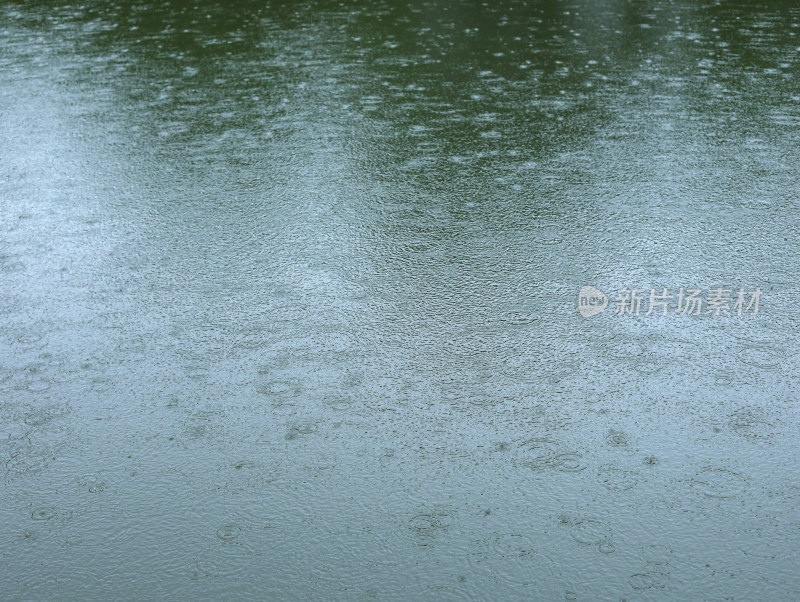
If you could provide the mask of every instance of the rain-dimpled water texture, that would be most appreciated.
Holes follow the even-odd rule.
[[[653,0],[193,1],[8,0],[0,5],[0,587],[3,600],[215,599],[292,600],[800,600],[798,437],[798,172],[800,9],[792,2]],[[644,315],[649,291],[716,288],[763,290],[757,315]],[[586,320],[578,312],[577,293],[593,285],[611,299],[607,311]],[[641,316],[613,315],[617,290],[645,290]]]

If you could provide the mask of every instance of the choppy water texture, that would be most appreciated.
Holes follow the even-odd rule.
[[[271,2],[23,1],[0,4],[0,591],[7,600],[273,599],[278,600],[800,600],[800,508],[798,401],[800,74],[800,9],[792,2],[691,2],[687,0]],[[720,288],[764,290],[757,316],[613,315],[614,291],[624,288]],[[609,310],[588,320],[577,313],[577,290],[590,284],[611,296]]]

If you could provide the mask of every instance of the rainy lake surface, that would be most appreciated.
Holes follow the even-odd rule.
[[[364,600],[800,600],[799,338],[800,10],[791,2],[690,2],[686,0],[271,2],[85,2],[10,1],[0,6],[0,597],[7,600]],[[678,312],[679,289],[731,290],[730,314]],[[587,319],[578,312],[578,290],[594,285],[610,299],[605,312]],[[619,315],[618,290],[645,290],[640,315]],[[674,296],[667,312],[647,313],[650,289]],[[762,292],[758,312],[735,306],[738,290]]]

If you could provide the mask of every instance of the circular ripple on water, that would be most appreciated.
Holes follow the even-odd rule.
[[[504,441],[499,441],[491,444],[487,450],[491,453],[505,453],[509,452],[512,448],[512,444],[508,442]]]
[[[534,553],[535,547],[533,540],[528,535],[514,534],[504,534],[493,537],[490,544],[490,552],[502,558],[510,557],[515,558],[528,556]]]
[[[735,433],[749,439],[758,439],[765,440],[771,437],[772,425],[767,418],[765,413],[761,408],[755,407],[744,407],[737,410],[728,417],[728,427]]]
[[[220,527],[216,532],[216,537],[224,543],[232,543],[237,540],[242,530],[241,527],[235,524],[228,524]]]
[[[741,474],[725,468],[705,468],[699,472],[696,476],[691,479],[690,484],[695,490],[709,497],[724,499],[735,497],[745,491],[747,484],[747,479]]]
[[[606,435],[605,439],[608,444],[612,446],[626,446],[630,443],[630,438],[627,434],[622,431],[615,430],[611,429]]]
[[[35,393],[41,393],[49,390],[52,384],[51,381],[45,378],[34,378],[26,381],[25,385],[25,389],[30,392]]]
[[[285,436],[286,440],[293,440],[298,438],[316,433],[318,430],[317,424],[311,421],[304,421],[302,422],[298,422],[290,425]]]
[[[37,532],[35,531],[26,530],[17,537],[17,542],[32,542],[38,540],[39,536]]]
[[[736,379],[735,374],[728,372],[719,372],[713,376],[713,381],[716,387],[731,387],[734,383]]]
[[[743,348],[737,355],[738,360],[744,364],[764,370],[774,370],[780,367],[780,358],[773,349],[756,346]]]
[[[617,492],[630,490],[636,486],[642,479],[642,474],[636,471],[619,468],[612,465],[603,465],[598,470],[598,475],[603,486],[608,490]]]
[[[668,359],[661,359],[648,357],[637,358],[633,363],[634,370],[645,376],[654,375],[662,371],[669,361]]]
[[[102,493],[105,489],[106,486],[103,480],[96,474],[86,474],[77,479],[78,485],[91,493]]]
[[[21,346],[28,347],[33,347],[38,345],[42,341],[43,337],[40,333],[26,333],[17,337],[16,340]]]
[[[338,412],[359,412],[364,411],[365,406],[352,397],[341,395],[326,397],[323,401],[325,407]]]
[[[409,520],[407,525],[409,529],[418,541],[419,545],[428,545],[433,542],[447,532],[452,525],[453,519],[452,515],[444,512],[434,512],[432,513],[421,513],[416,515]]]
[[[609,553],[614,551],[612,542],[613,532],[609,526],[603,522],[595,519],[581,518],[573,518],[566,515],[559,516],[560,523],[566,525],[570,528],[572,539],[578,543],[588,545],[598,546],[602,552]]]
[[[491,335],[483,334],[468,331],[449,336],[441,342],[441,346],[449,356],[457,358],[475,358],[483,354],[488,354],[497,351],[500,342],[494,339]]]
[[[514,456],[525,466],[534,470],[542,470],[551,469],[566,472],[577,472],[585,469],[586,465],[580,453],[566,450],[558,443],[548,438],[534,438],[522,442],[514,451]]]
[[[281,463],[258,463],[247,460],[241,460],[223,465],[219,468],[216,479],[212,479],[215,489],[222,489],[232,493],[245,490],[261,490],[264,486],[277,480],[280,475],[279,467]]]
[[[576,452],[560,453],[553,457],[549,467],[562,472],[578,472],[584,470],[587,466],[583,459],[582,455]]]
[[[298,386],[297,383],[290,381],[272,381],[259,387],[259,392],[263,394],[272,395],[278,395],[287,394],[295,391]]]
[[[654,566],[661,567],[664,571],[671,564],[674,557],[674,552],[667,546],[659,544],[646,545],[641,547],[638,556],[650,567]]]
[[[637,573],[630,576],[629,583],[632,588],[639,591],[654,589],[662,589],[666,587],[669,577],[668,573],[655,569],[645,572]]]
[[[18,453],[5,462],[5,467],[8,474],[17,476],[34,474],[38,474],[44,471],[49,465],[54,458],[49,456],[35,455],[30,455],[23,453]]]
[[[68,414],[68,408],[59,406],[50,406],[52,407],[38,408],[26,413],[24,419],[25,424],[32,426],[40,426],[50,422],[55,419],[60,418]]]
[[[592,519],[581,519],[572,525],[572,536],[575,542],[592,545],[598,545],[607,541],[612,537],[613,533],[609,527],[600,521]]]
[[[559,445],[554,440],[547,438],[531,438],[517,445],[513,452],[515,458],[535,468],[537,467],[546,468],[551,460],[561,451]]]
[[[243,578],[255,569],[255,556],[253,552],[248,546],[238,543],[234,545],[217,545],[203,552],[189,567],[191,580]]]
[[[475,593],[469,589],[466,585],[458,584],[413,584],[409,583],[403,588],[405,599],[412,600],[424,600],[448,602],[457,602],[467,600],[471,600],[475,598]],[[378,595],[374,597],[380,600],[382,596]]]
[[[548,556],[540,552],[527,553],[520,555],[494,555],[475,563],[475,569],[487,571],[492,578],[504,585],[517,590],[521,593],[526,590],[532,596],[534,592],[527,590],[546,581],[556,574],[556,563]]]
[[[147,355],[147,345],[144,339],[139,337],[135,337],[118,343],[115,349],[117,357],[141,358],[144,359]]]
[[[302,388],[298,382],[288,381],[272,381],[257,388],[258,393],[268,398],[275,407],[279,407],[291,403],[302,390]]]
[[[211,425],[205,420],[195,418],[192,422],[188,423],[183,426],[183,434],[190,439],[201,439],[207,435],[211,429]]]
[[[186,373],[187,378],[197,381],[206,379],[208,375],[207,371],[203,369],[189,369]]]
[[[54,508],[45,506],[46,507],[40,507],[34,510],[31,514],[31,519],[38,521],[47,521],[57,516],[57,512]]]
[[[552,227],[542,227],[533,232],[533,242],[535,246],[550,247],[554,247],[563,246],[565,240],[562,231],[559,227],[554,226]]]
[[[538,323],[540,320],[539,316],[534,313],[525,311],[511,311],[499,316],[499,320],[505,323],[515,326],[525,326]]]

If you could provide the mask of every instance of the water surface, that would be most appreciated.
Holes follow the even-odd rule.
[[[794,600],[800,598],[798,432],[798,198],[800,9],[789,2],[552,1],[138,2],[4,2],[0,8],[0,586],[4,599],[547,600]],[[759,310],[738,315],[614,315],[616,292],[626,288],[763,290]],[[578,290],[595,285],[611,298],[607,311],[588,320],[578,313]]]

